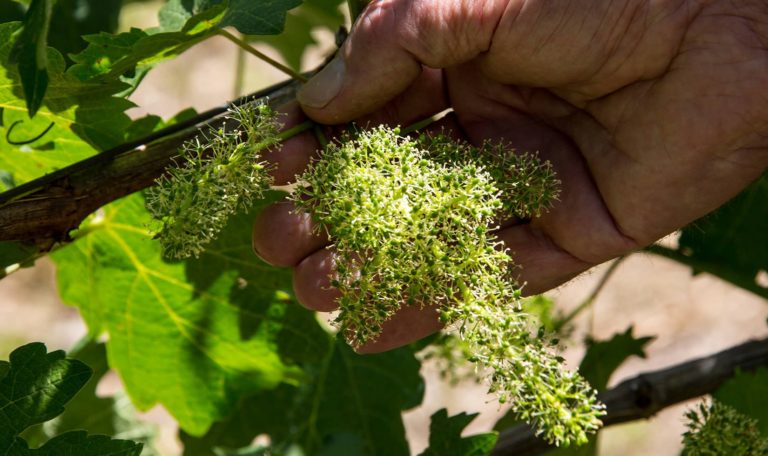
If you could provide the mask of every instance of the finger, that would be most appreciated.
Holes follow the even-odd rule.
[[[332,250],[322,249],[305,258],[294,270],[293,284],[297,299],[301,305],[311,310],[326,312],[334,311],[338,309],[337,301],[340,296],[339,291],[330,285],[330,277],[334,270],[334,258]],[[405,306],[383,325],[382,334],[378,339],[357,349],[358,353],[375,353],[390,350],[413,342],[438,331],[442,328],[436,306],[420,308],[413,306]]]
[[[515,264],[519,267],[516,278],[522,289],[524,295],[539,294],[563,284],[594,265],[577,258],[558,246],[543,232],[528,224],[524,224],[502,229],[497,234],[514,259]]]
[[[541,159],[550,161],[560,182],[560,199],[552,204],[551,209],[534,221],[534,225],[551,239],[555,245],[584,262],[597,264],[637,248],[637,244],[620,232],[597,187],[581,152],[568,136],[523,110],[527,106],[512,99],[520,97],[518,89],[481,79],[477,73],[458,68],[451,70],[449,87],[472,87],[464,92],[454,88],[451,93],[457,115],[470,141],[477,144],[487,139],[508,144],[516,150],[524,152],[536,152]],[[548,106],[540,107],[543,111],[556,112],[563,110],[562,106],[552,105],[547,101]]]
[[[334,257],[332,251],[328,249],[320,249],[305,258],[294,268],[293,279],[293,286],[297,299],[301,305],[311,310],[326,312],[335,311],[338,307],[337,301],[340,296],[339,290],[331,286],[330,278],[334,271]]]
[[[443,326],[439,319],[439,314],[437,306],[429,306],[422,308],[415,306],[404,306],[395,313],[382,327],[382,332],[379,338],[356,349],[359,354],[369,354],[387,351],[412,343],[441,330]]]
[[[489,48],[494,30],[508,1],[494,0],[472,2],[435,0],[392,0],[372,2],[358,19],[350,35],[336,57],[304,86],[298,97],[306,113],[312,118],[322,123],[335,124],[346,122],[376,110],[410,86],[421,73],[423,67],[443,68],[470,60]]]
[[[449,102],[445,88],[442,70],[425,68],[412,84],[404,91],[396,96],[379,109],[356,119],[355,122],[359,125],[371,127],[379,125],[400,126],[406,127],[443,111],[449,107]]]
[[[298,264],[306,257],[329,243],[328,238],[322,230],[318,230],[310,214],[298,211],[294,203],[290,201],[282,201],[266,208],[258,216],[253,226],[252,241],[254,252],[268,263],[275,266],[286,267],[292,267]]]

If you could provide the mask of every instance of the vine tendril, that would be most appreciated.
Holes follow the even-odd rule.
[[[16,146],[25,145],[30,144],[42,138],[52,129],[55,124],[56,123],[52,122],[40,133],[32,138],[24,140],[16,141],[10,138],[12,132],[17,125],[23,122],[22,120],[17,120],[11,124],[7,130],[5,137],[6,143]]]

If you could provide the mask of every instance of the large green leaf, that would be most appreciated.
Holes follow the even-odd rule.
[[[496,432],[480,434],[465,437],[461,436],[463,429],[478,415],[462,413],[449,417],[446,409],[441,409],[431,416],[429,447],[419,456],[441,456],[451,454],[465,456],[485,456],[490,454],[498,437]]]
[[[256,2],[252,0],[229,0],[229,5],[225,14],[218,25],[220,27],[232,26],[242,33],[249,35],[269,35],[278,34],[283,31],[287,11],[300,5],[302,0],[263,0]]]
[[[81,36],[103,32],[113,33],[117,30],[123,0],[57,0],[54,7],[49,33],[49,45],[57,49],[65,56],[82,51],[88,45]]]
[[[192,46],[209,37],[215,32],[214,27],[224,14],[224,5],[219,5],[204,10],[198,14],[189,17],[178,30],[167,31],[160,28],[144,30],[133,28],[129,31],[114,35],[107,32],[83,37],[89,44],[87,48],[71,58],[76,62],[69,72],[84,82],[91,79],[108,80],[120,80],[135,88],[149,69],[161,61],[175,57]]]
[[[183,434],[186,456],[211,455],[214,448],[234,449],[246,446],[259,434],[269,434],[274,448],[279,453],[288,448],[301,448],[304,454],[321,455],[396,455],[409,454],[401,417],[402,411],[421,403],[424,385],[419,373],[419,365],[412,348],[406,347],[377,355],[357,355],[343,341],[326,336],[325,343],[317,342],[324,352],[307,365],[306,371],[308,375],[299,386],[284,386],[272,393],[253,396],[243,402],[236,413],[226,420],[215,425],[207,435],[199,440]]]
[[[262,0],[258,1],[246,0],[169,0],[162,8],[159,15],[161,28],[165,31],[179,29],[192,17],[216,6],[226,7],[224,15],[217,24],[220,27],[232,26],[242,33],[256,35],[265,35],[278,34],[283,31],[287,11],[301,4],[302,0]]]
[[[28,119],[18,70],[8,63],[12,35],[19,29],[20,23],[0,24],[0,63],[5,67],[5,71],[0,71],[0,105],[2,117],[0,135],[0,168],[12,174],[17,184],[24,182],[93,154],[97,150],[101,150],[123,143],[126,130],[131,122],[124,110],[134,105],[130,101],[112,96],[126,87],[120,82],[82,82],[65,71],[65,64],[60,52],[48,48],[48,73],[50,80],[44,104],[34,119]],[[46,132],[42,137],[28,144],[17,144],[39,136],[41,132]]]
[[[20,75],[30,119],[34,116],[42,104],[47,88],[49,80],[48,71],[47,37],[52,13],[54,0],[32,0],[30,5],[24,17],[22,31],[16,36],[10,58],[11,64],[18,64],[18,71]]]
[[[25,8],[22,4],[17,2],[14,0],[0,0],[0,23],[16,21],[22,21],[24,17]]]
[[[127,397],[121,393],[111,397],[98,396],[96,390],[98,384],[109,369],[107,362],[105,345],[89,339],[69,352],[69,356],[83,362],[93,370],[93,375],[67,406],[63,413],[47,423],[28,429],[23,436],[30,446],[37,446],[54,437],[67,431],[87,429],[89,433],[107,435],[120,439],[127,439],[144,444],[142,456],[153,456],[157,454],[152,447],[156,432],[155,427],[138,419],[135,410]]]
[[[66,359],[63,351],[48,352],[42,343],[30,343],[13,351],[10,356],[10,362],[0,361],[0,453],[9,456],[139,456],[142,444],[124,440],[114,440],[107,436],[89,436],[83,431],[65,433],[55,437],[37,449],[30,449],[27,442],[18,435],[31,425],[42,423],[55,417],[64,411],[64,406],[72,399],[88,380],[91,375],[89,367],[79,361]]]
[[[242,395],[276,387],[281,382],[297,383],[302,371],[291,363],[312,356],[312,331],[321,331],[310,313],[298,307],[284,290],[290,290],[290,273],[263,265],[253,255],[250,242],[251,213],[235,217],[220,237],[199,259],[173,263],[163,261],[159,244],[151,239],[145,228],[151,221],[138,194],[111,204],[98,216],[85,223],[82,239],[54,254],[62,297],[67,303],[79,307],[93,335],[105,332],[109,338],[107,347],[110,365],[118,371],[138,409],[147,409],[160,402],[176,417],[182,427],[192,434],[203,434],[211,423],[228,415]]]
[[[63,351],[48,352],[42,343],[32,343],[14,350],[10,356],[10,362],[0,361],[0,417],[0,438],[13,437],[32,425],[50,420],[63,412],[65,404],[78,392],[91,376],[91,370],[84,364],[78,361],[66,359]]]
[[[286,11],[300,4],[300,0],[273,0],[256,2],[235,0],[230,1],[210,0],[170,0],[161,9],[159,15],[160,27],[146,30],[134,29],[117,35],[102,33],[83,37],[90,44],[84,51],[71,57],[76,63],[70,72],[83,81],[95,78],[106,80],[118,79],[135,88],[149,69],[162,60],[173,58],[199,42],[210,37],[221,27],[234,26],[244,33],[275,34],[282,32],[284,26]]]
[[[335,32],[344,22],[344,17],[339,7],[343,0],[305,0],[300,7],[290,11],[287,15],[284,31],[280,35],[270,36],[251,36],[249,41],[262,42],[273,47],[285,60],[288,65],[297,71],[301,70],[301,61],[309,47],[318,43],[313,34],[317,29],[325,29]]]
[[[727,381],[713,394],[713,398],[758,421],[758,428],[764,437],[768,437],[768,369],[760,368],[753,372],[739,372],[733,377]]]
[[[764,175],[732,200],[713,213],[695,222],[683,229],[677,250],[654,246],[648,248],[651,252],[661,254],[691,266],[694,274],[706,272],[716,275],[736,285],[768,298],[768,288],[757,283],[758,271],[768,271],[768,242],[766,236],[768,226],[768,172]]]

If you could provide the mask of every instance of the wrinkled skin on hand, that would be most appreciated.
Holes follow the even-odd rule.
[[[768,3],[761,0],[730,1],[642,0],[567,0],[555,2],[540,0],[384,0],[370,3],[334,62],[305,86],[299,97],[305,116],[330,125],[352,121],[406,125],[449,107],[455,111],[434,128],[445,127],[475,144],[487,139],[508,142],[518,150],[535,151],[552,162],[562,182],[561,198],[549,212],[529,222],[507,223],[498,233],[521,267],[520,279],[527,294],[543,292],[562,283],[593,266],[646,245],[717,208],[764,172],[768,164]],[[322,311],[334,310],[335,291],[328,286],[333,257],[326,238],[312,233],[310,216],[293,213],[290,203],[281,203],[264,211],[254,226],[254,247],[258,254],[271,264],[294,267],[294,286],[299,300],[307,307]],[[388,324],[380,340],[360,350],[370,352],[387,350],[421,338],[439,328],[434,309],[405,309]],[[308,133],[290,140],[269,158],[277,164],[277,183],[289,182],[314,156],[317,145]],[[296,107],[289,108],[288,124],[303,120]]]

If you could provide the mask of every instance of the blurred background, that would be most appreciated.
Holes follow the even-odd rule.
[[[583,339],[587,333],[600,341],[633,326],[635,336],[656,336],[647,349],[648,359],[632,358],[612,377],[611,385],[645,371],[653,370],[712,353],[754,337],[765,337],[768,303],[756,296],[707,275],[692,276],[688,267],[648,254],[639,253],[629,257],[616,269],[590,309],[579,315],[563,354],[571,368],[576,368],[583,354]],[[200,44],[173,60],[162,63],[151,72],[131,98],[139,106],[128,112],[133,117],[154,114],[167,118],[188,107],[203,111],[286,78],[280,72],[248,55],[223,38],[215,37]],[[68,349],[87,332],[77,312],[59,300],[53,263],[43,258],[34,267],[17,271],[0,282],[0,359],[5,359],[13,348],[30,341],[43,341],[51,349]],[[450,415],[463,411],[481,413],[467,430],[468,434],[489,430],[506,410],[485,393],[485,388],[470,381],[454,385],[442,380],[434,364],[425,363],[422,374],[428,380],[424,404],[404,414],[411,448],[415,455],[427,445],[430,414],[446,406]],[[601,433],[600,447],[602,455],[679,455],[684,428],[683,413],[691,404],[681,404],[665,410],[652,419],[609,428]],[[593,290],[609,266],[602,265],[548,294],[555,301],[557,310],[566,313],[580,304]],[[157,12],[163,1],[126,3],[120,19],[120,30],[157,25]],[[161,408],[157,407],[142,416],[160,426],[159,451],[166,456],[180,455],[174,420]],[[311,34],[316,43],[302,56],[301,69],[308,70],[319,64],[334,48],[334,36],[331,30],[316,28]],[[110,394],[120,389],[119,378],[114,374],[106,376],[98,388],[101,394]],[[281,61],[286,61],[268,45],[259,44],[261,51]],[[674,246],[675,237],[671,236],[663,241]]]

